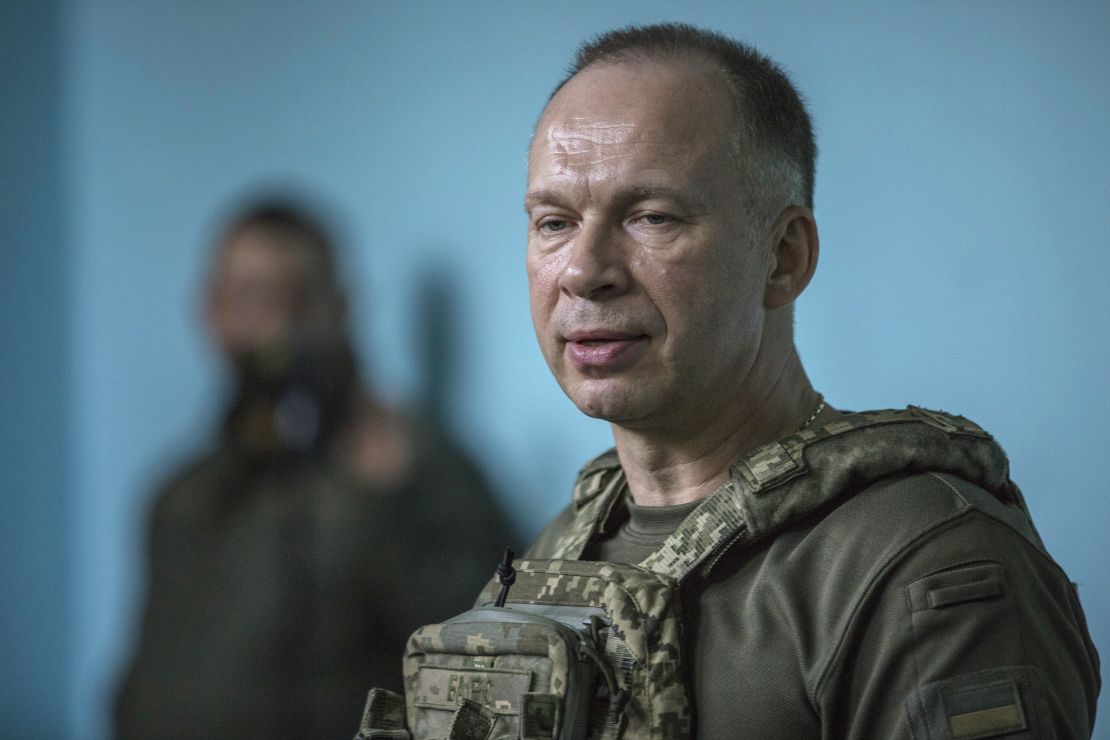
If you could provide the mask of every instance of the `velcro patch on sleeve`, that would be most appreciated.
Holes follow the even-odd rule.
[[[1005,737],[1009,740],[1052,736],[1043,734],[1046,713],[1042,693],[1042,678],[1035,666],[1010,666],[976,672],[926,684],[907,698],[906,707],[914,738],[932,740],[979,740],[985,738]]]
[[[1026,729],[1027,723],[1017,684],[1012,680],[1004,680],[989,684],[951,690],[942,693],[942,700],[953,740],[970,740],[974,738],[987,738]]]

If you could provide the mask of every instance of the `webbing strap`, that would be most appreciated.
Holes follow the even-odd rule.
[[[823,426],[805,429],[756,449],[730,468],[730,480],[694,510],[664,542],[658,550],[641,562],[640,566],[680,581],[705,561],[710,565],[733,542],[770,531],[819,507],[839,491],[848,471],[857,471],[875,479],[900,472],[908,465],[920,464],[925,469],[944,466],[946,451],[918,453],[915,442],[924,435],[962,436],[975,446],[991,441],[990,435],[965,418],[912,407],[902,410],[882,410],[846,414]],[[768,496],[771,491],[807,473],[805,450],[853,432],[892,425],[913,425],[900,434],[863,444],[844,443],[844,467],[831,472],[824,469],[816,470],[818,480],[801,495],[791,496],[784,488],[778,497]],[[1003,457],[1002,478],[1006,477]]]
[[[661,547],[641,562],[639,566],[657,573],[672,576],[680,581],[703,561],[722,547],[743,535],[747,528],[739,498],[743,495],[735,480],[731,480],[695,509],[664,542]]]
[[[557,540],[550,558],[557,559],[575,560],[580,557],[590,539],[606,518],[624,489],[625,477],[619,466],[595,470],[585,475],[576,486],[575,495],[578,505],[573,522]]]
[[[983,485],[1001,498],[1021,506],[1020,494],[1009,480],[1005,456],[985,431],[965,418],[911,406],[901,410],[882,410],[847,413],[822,426],[807,428],[755,449],[731,467],[728,482],[702,502],[640,567],[681,580],[702,564],[710,567],[733,542],[760,537],[813,510],[840,493],[847,481],[876,480],[908,470],[951,472]],[[626,487],[626,479],[613,450],[586,465],[575,487],[576,515],[547,556],[554,559],[577,559],[607,519]],[[813,475],[808,475],[807,456],[820,460]],[[843,438],[854,432],[864,432],[859,437]]]

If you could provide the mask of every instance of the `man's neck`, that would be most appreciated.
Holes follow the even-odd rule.
[[[819,397],[810,384],[796,352],[792,349],[776,370],[750,379],[754,382],[736,398],[722,404],[712,417],[692,433],[680,437],[651,430],[629,429],[613,425],[614,438],[632,498],[638,505],[655,506],[675,505],[705,498],[726,483],[730,466],[747,452],[797,430],[812,416],[818,405]]]

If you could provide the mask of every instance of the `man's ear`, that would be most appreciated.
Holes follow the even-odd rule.
[[[816,269],[819,253],[819,238],[816,222],[810,209],[802,206],[789,206],[776,219],[770,235],[771,240],[768,257],[769,268],[764,297],[764,307],[768,310],[775,310],[791,304],[806,288]]]

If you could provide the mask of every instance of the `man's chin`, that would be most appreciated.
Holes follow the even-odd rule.
[[[614,423],[618,417],[614,416],[611,412],[603,408],[599,408],[577,404],[578,409],[584,414],[589,417],[600,420]]]
[[[578,389],[578,393],[568,394],[579,410],[586,415],[593,418],[619,424],[623,421],[629,421],[639,417],[643,401],[627,390],[619,392],[615,389],[609,389],[599,392],[597,388],[584,393],[584,389]]]

